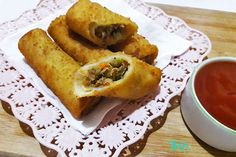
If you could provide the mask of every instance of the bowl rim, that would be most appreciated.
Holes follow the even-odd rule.
[[[204,61],[195,68],[190,79],[191,97],[192,95],[193,100],[198,108],[206,117],[208,119],[218,126],[219,127],[226,131],[234,134],[235,136],[236,134],[236,130],[233,129],[223,124],[216,119],[211,115],[208,112],[202,105],[199,100],[195,92],[195,87],[194,85],[196,76],[199,70],[208,64],[215,62],[223,61],[224,62],[235,62],[236,64],[236,57],[213,57],[215,58],[211,58]]]

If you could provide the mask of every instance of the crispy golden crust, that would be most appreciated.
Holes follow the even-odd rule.
[[[123,42],[113,45],[109,47],[112,51],[124,51],[125,53],[140,59],[150,64],[154,64],[153,63],[158,54],[158,48],[154,45],[150,44],[148,40],[147,40],[142,36],[138,34],[135,34]]]
[[[80,0],[72,6],[68,11],[66,15],[66,21],[70,29],[84,37],[94,43],[100,46],[105,47],[109,45],[115,44],[122,41],[126,39],[132,35],[137,32],[137,25],[127,18],[117,14],[111,11],[97,3],[90,2],[89,0]],[[111,35],[109,39],[104,41],[103,39],[97,37],[96,32],[95,34],[96,30],[99,26],[106,26],[117,25],[117,24],[125,26],[121,33],[121,36],[119,35],[114,38]]]
[[[112,52],[109,51],[102,48],[100,48],[82,37],[71,31],[67,25],[65,20],[65,16],[61,16],[57,18],[49,25],[48,32],[50,35],[54,40],[63,50],[77,61],[82,64],[85,64],[89,62],[94,61],[98,59],[111,54]]]
[[[95,45],[82,37],[71,31],[67,25],[65,20],[65,16],[61,16],[57,18],[49,25],[48,32],[50,35],[59,46],[67,53],[76,60],[82,64],[85,64],[112,54],[112,52],[106,49],[101,48]],[[152,45],[143,37],[141,35],[135,34],[135,35],[131,37],[125,41],[119,44],[114,45],[110,47],[109,48],[114,51],[122,51],[127,54],[131,55],[140,59],[150,64],[152,64],[157,55],[158,51],[157,47],[153,45]]]
[[[111,55],[101,59],[94,63],[87,64],[80,69],[77,74],[78,79],[77,80],[77,81],[80,86],[76,86],[78,87],[76,91],[80,96],[100,96],[115,97],[127,99],[135,99],[140,98],[152,92],[157,88],[161,78],[161,70],[138,59],[121,53],[115,53]],[[120,60],[120,59],[128,62],[128,65],[129,63],[128,69],[124,75],[120,80],[109,83],[109,85],[100,87],[92,87],[85,84],[83,84],[83,80],[85,80],[88,75],[88,70],[91,69],[95,69],[101,65],[105,63],[114,59],[114,58]]]
[[[34,29],[23,36],[19,41],[18,45],[19,49],[24,56],[26,60],[32,67],[36,71],[39,76],[52,91],[59,97],[62,102],[68,109],[74,117],[78,118],[85,109],[87,107],[94,104],[97,100],[94,98],[80,98],[75,94],[74,89],[74,78],[75,72],[81,67],[75,61],[64,52],[54,43],[51,40],[43,30],[39,29]]]

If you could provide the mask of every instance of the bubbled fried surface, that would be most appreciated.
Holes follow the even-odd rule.
[[[52,21],[48,29],[48,32],[50,35],[54,40],[63,50],[77,61],[82,64],[82,65],[87,63],[98,59],[111,54],[113,52],[110,52],[110,51],[97,46],[94,44],[85,39],[81,36],[71,31],[66,23],[65,18],[67,17],[63,16],[60,16],[53,21]]]
[[[113,12],[104,7],[97,3],[90,2],[89,0],[80,0],[71,7],[68,11],[66,15],[66,21],[70,29],[84,37],[92,42],[97,45],[104,47],[111,45],[126,39],[135,33],[136,33],[138,28],[137,25],[128,18],[124,17]],[[122,39],[118,41],[115,40],[110,42],[104,43],[103,40],[96,37],[95,32],[96,27],[101,26],[111,25],[113,24],[121,24],[125,26],[125,30],[122,34]]]
[[[92,43],[81,36],[75,33],[71,30],[69,28],[65,21],[66,17],[64,16],[60,16],[53,20],[48,28],[48,32],[53,39],[63,50],[77,61],[83,65],[87,63],[92,61],[97,60],[106,56],[111,55],[112,52],[107,49],[102,48]],[[143,37],[141,35],[135,34],[124,42],[114,45],[113,45],[108,48],[115,52],[119,51],[123,51],[126,54],[128,54],[144,61],[150,64],[152,64],[157,55],[158,51],[157,47],[156,46],[151,44]]]
[[[158,54],[158,48],[154,45],[150,44],[149,41],[142,36],[138,34],[135,34],[126,40],[120,43],[113,45],[109,47],[112,51],[124,51],[125,53],[140,59],[150,64],[154,64],[153,63]]]
[[[22,54],[24,55],[27,62],[36,72],[38,75],[44,82],[59,98],[62,102],[69,110],[74,117],[79,117],[82,112],[87,106],[92,105],[94,99],[90,98],[80,98],[74,94],[74,73],[81,67],[75,61],[64,52],[54,43],[51,40],[43,30],[39,29],[34,29],[25,34],[19,41],[18,46]]]

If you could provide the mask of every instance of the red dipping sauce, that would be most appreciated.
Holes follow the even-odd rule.
[[[213,62],[206,65],[199,70],[196,75],[195,80],[195,91],[198,98],[202,105],[209,114],[221,123],[230,128],[236,131],[236,62],[219,61],[217,62]]]

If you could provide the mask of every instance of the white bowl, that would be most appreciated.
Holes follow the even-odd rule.
[[[195,135],[197,135],[201,140],[205,142],[211,146],[221,150],[233,152],[236,152],[236,130],[234,130],[224,125],[218,121],[207,112],[201,104],[197,97],[195,92],[194,85],[195,77],[197,73],[201,68],[210,63],[215,62],[221,61],[234,62],[236,63],[236,58],[232,57],[219,57],[215,58],[209,59],[200,64],[194,71],[191,76],[183,93],[181,101],[181,109],[183,117],[186,123]]]

